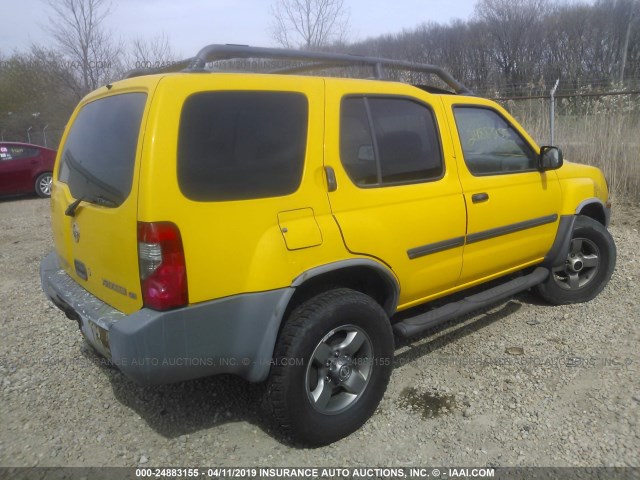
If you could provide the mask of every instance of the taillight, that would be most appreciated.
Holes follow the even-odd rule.
[[[138,244],[139,268],[144,306],[156,310],[165,310],[188,305],[188,296],[186,266],[183,247],[180,232],[175,224],[168,222],[158,222],[148,223],[138,222]]]

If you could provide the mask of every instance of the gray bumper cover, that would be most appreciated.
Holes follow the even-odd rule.
[[[41,262],[40,273],[43,290],[52,302],[78,323],[83,334],[92,345],[97,350],[125,374],[137,382],[145,385],[169,383],[224,373],[235,374],[253,382],[264,380],[269,372],[273,350],[283,313],[294,289],[290,288],[234,296],[169,311],[160,312],[144,308],[131,315],[125,315],[101,301],[79,285],[60,268],[57,255],[53,252]]]

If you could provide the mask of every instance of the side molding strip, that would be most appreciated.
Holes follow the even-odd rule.
[[[558,214],[555,214],[546,216],[524,221],[487,230],[468,235],[466,239],[467,244],[473,243],[508,234],[535,227],[555,222],[558,218]]]
[[[409,259],[414,259],[431,254],[436,253],[452,248],[460,247],[469,244],[508,234],[535,227],[555,222],[558,218],[557,214],[546,216],[491,229],[464,236],[458,237],[437,242],[409,249],[407,252]]]
[[[446,240],[425,245],[408,250],[407,252],[409,259],[413,259],[435,253],[452,248],[463,246],[466,238],[462,236]]]

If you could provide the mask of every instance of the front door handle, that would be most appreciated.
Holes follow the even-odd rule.
[[[487,201],[489,199],[489,195],[487,193],[483,192],[484,193],[477,193],[472,195],[472,202],[475,203],[479,203]]]

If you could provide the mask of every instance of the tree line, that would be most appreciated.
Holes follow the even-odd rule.
[[[637,87],[640,83],[640,0],[599,0],[592,4],[576,3],[553,3],[547,0],[479,0],[476,5],[474,17],[467,21],[458,20],[446,25],[431,22],[394,34],[377,37],[345,46],[347,52],[403,59],[442,66],[476,92],[490,96],[505,96],[526,95],[534,91],[548,91],[559,78],[563,88],[571,91],[584,87],[608,87],[623,83]]]
[[[48,131],[49,146],[56,146],[65,124],[79,100],[91,91],[123,76],[126,71],[136,68],[161,66],[176,58],[166,36],[162,34],[152,38],[135,38],[126,44],[107,28],[105,20],[111,13],[111,0],[42,0],[49,12],[48,33],[51,41],[46,44],[33,44],[28,51],[10,54],[0,51],[0,128],[3,140],[26,141],[36,139],[35,143],[44,143],[43,130]],[[30,126],[33,136],[26,133]]]
[[[400,59],[442,66],[477,93],[488,96],[513,96],[545,92],[559,79],[564,90],[625,85],[635,88],[640,87],[640,0],[597,0],[592,3],[569,3],[546,0],[478,0],[472,18],[443,24],[428,21],[397,33],[349,42],[350,21],[347,1],[341,0],[274,0],[271,10],[271,24],[267,26],[275,43],[288,48],[318,49]],[[90,91],[122,76],[128,69],[163,66],[177,59],[165,35],[150,39],[137,38],[125,44],[107,29],[105,20],[110,13],[110,0],[46,0],[50,14],[50,44],[32,46],[29,51],[5,55],[0,50],[0,127],[4,138],[23,137],[28,126],[61,130],[78,100]],[[428,18],[430,11],[416,11],[416,18]]]

